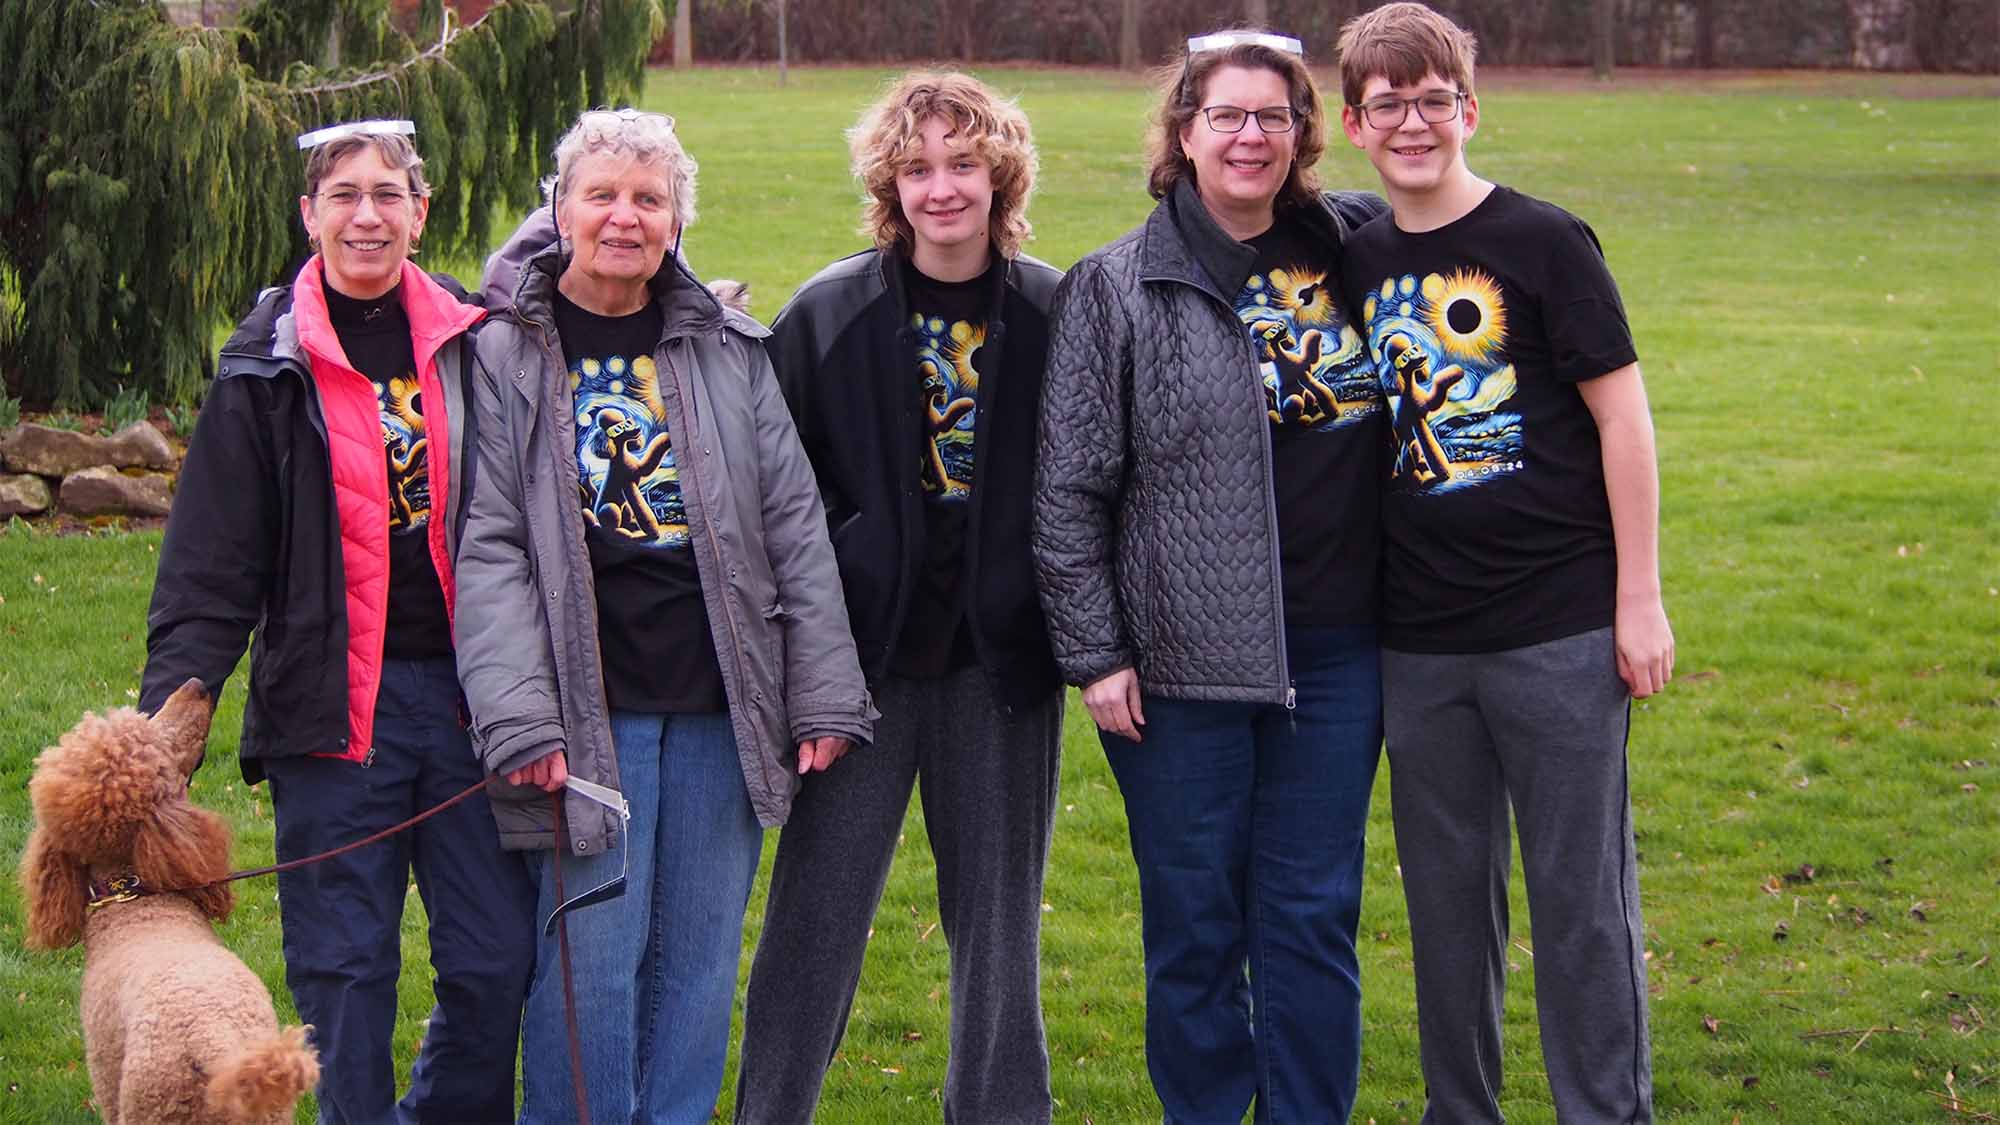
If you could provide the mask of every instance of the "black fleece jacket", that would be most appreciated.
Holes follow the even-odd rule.
[[[774,322],[767,347],[820,486],[862,666],[871,684],[879,681],[890,664],[926,549],[919,453],[924,434],[922,383],[899,260],[872,249],[837,261],[803,284]],[[1048,307],[1062,274],[1041,261],[1020,255],[995,274],[984,355],[998,358],[982,365],[975,435],[976,456],[961,586],[976,653],[1006,708],[1023,706],[1060,686],[1035,585],[1030,535],[1039,408],[1048,340]]]

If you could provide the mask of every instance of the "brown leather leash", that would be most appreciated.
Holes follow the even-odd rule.
[[[564,1002],[564,1013],[574,1097],[579,1125],[591,1125],[580,1048],[580,1035],[577,1019],[572,965],[565,912],[556,918]],[[560,790],[551,793],[555,814],[554,878],[556,901],[559,905],[568,902],[563,882],[561,857],[566,848],[566,834],[564,824],[564,793]]]
[[[430,808],[389,828],[377,832],[363,839],[310,856],[256,868],[235,871],[205,886],[289,871],[334,858],[387,838],[410,828],[468,799],[486,787],[488,780],[482,779],[461,792]]]

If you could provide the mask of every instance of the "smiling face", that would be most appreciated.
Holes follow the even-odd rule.
[[[429,200],[412,192],[410,175],[391,167],[373,145],[362,147],[341,160],[320,180],[315,194],[300,197],[301,214],[308,233],[319,248],[327,283],[346,296],[365,300],[381,296],[397,284],[413,238],[422,232]]]
[[[913,255],[919,269],[931,276],[954,281],[946,275],[963,271],[951,266],[970,267],[974,275],[986,265],[990,243],[990,220],[994,193],[991,164],[959,141],[952,122],[934,114],[920,124],[921,145],[895,171],[899,204],[914,233]]]
[[[556,209],[561,234],[571,242],[572,254],[560,283],[563,293],[578,304],[601,315],[621,315],[643,306],[648,297],[647,282],[657,273],[679,233],[667,170],[661,162],[642,162],[622,152],[598,152],[579,158],[562,186]]]
[[[1384,130],[1368,123],[1360,109],[1349,105],[1342,110],[1343,126],[1351,143],[1365,152],[1381,178],[1391,201],[1420,199],[1458,188],[1472,177],[1464,162],[1464,145],[1477,129],[1479,109],[1476,97],[1466,93],[1452,119],[1438,123],[1425,121],[1417,106],[1409,106],[1400,126]],[[1460,87],[1432,71],[1414,85],[1394,86],[1385,76],[1375,75],[1362,86],[1360,104],[1388,98],[1417,99],[1429,94],[1455,94]]]
[[[1297,123],[1291,131],[1265,133],[1254,119],[1245,121],[1241,132],[1218,132],[1208,124],[1205,113],[1197,113],[1179,133],[1180,144],[1194,170],[1197,189],[1204,203],[1226,231],[1239,238],[1257,234],[1270,225],[1274,201],[1287,180],[1296,150]],[[1224,65],[1209,74],[1200,103],[1202,110],[1228,105],[1249,111],[1292,104],[1285,75],[1271,69]]]

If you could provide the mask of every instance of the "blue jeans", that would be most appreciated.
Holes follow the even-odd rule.
[[[746,906],[759,858],[763,834],[749,800],[727,714],[654,714],[613,711],[611,725],[621,785],[632,811],[623,848],[588,857],[562,856],[564,889],[572,898],[627,871],[623,896],[570,911],[567,921],[582,1061],[593,1122],[692,1125],[709,1122],[723,1078]],[[575,1121],[558,937],[542,938],[524,1028],[524,1125]],[[545,921],[556,904],[553,851],[538,855],[540,888],[537,921]]]
[[[400,834],[340,856],[277,876],[287,983],[320,1055],[319,1118],[322,1125],[383,1125],[396,1122],[507,1122],[512,1120],[518,1025],[534,955],[532,879],[518,855],[502,851],[490,806],[482,793]],[[458,719],[459,686],[452,660],[384,660],[374,726],[375,755],[371,763],[302,756],[267,760],[279,861],[295,859],[359,840],[461,792],[485,774]],[[397,1104],[392,1040],[402,965],[400,924],[412,871],[426,910],[435,1002],[405,1097]]]
[[[1288,628],[1287,641],[1297,705],[1293,715],[1278,705],[1143,698],[1143,742],[1100,735],[1124,798],[1142,898],[1148,1068],[1169,1124],[1237,1123],[1254,1101],[1256,1122],[1342,1123],[1351,1111],[1357,1086],[1361,1035],[1359,973],[1355,948],[1370,792],[1381,745],[1380,660],[1374,628]]]

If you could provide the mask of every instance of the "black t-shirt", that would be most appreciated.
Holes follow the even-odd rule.
[[[398,287],[375,299],[359,300],[340,294],[329,282],[322,285],[332,325],[351,366],[371,382],[378,404],[386,463],[389,505],[389,579],[383,655],[395,659],[422,659],[450,655],[453,651],[450,623],[439,578],[429,548],[428,526],[431,506],[428,466],[429,445],[408,320]]]
[[[1258,354],[1269,407],[1282,584],[1287,625],[1371,625],[1377,617],[1379,554],[1379,455],[1385,409],[1372,370],[1342,305],[1333,258],[1294,221],[1281,218],[1271,229],[1247,242],[1257,253],[1250,275],[1233,303]]]
[[[556,294],[555,320],[573,386],[577,471],[595,588],[601,661],[608,704],[615,709],[646,712],[713,712],[725,708],[723,686],[690,541],[675,453],[662,395],[670,392],[653,360],[663,327],[663,313],[656,301],[629,315],[604,318]]]
[[[924,275],[907,257],[901,264],[916,347],[915,364],[922,432],[917,453],[924,504],[925,550],[889,669],[900,677],[935,678],[975,660],[961,594],[969,503],[974,482],[975,435],[981,370],[992,366],[984,347],[993,292],[1005,260],[996,257],[986,273],[965,282],[942,282]]]
[[[1593,231],[1563,209],[1497,186],[1472,212],[1440,229],[1416,234],[1399,231],[1387,215],[1363,228],[1348,241],[1343,262],[1344,290],[1365,321],[1367,345],[1391,409],[1388,479],[1384,495],[1384,645],[1411,652],[1482,652],[1540,643],[1612,624],[1615,609],[1616,563],[1597,427],[1576,385],[1637,360],[1622,304]]]

